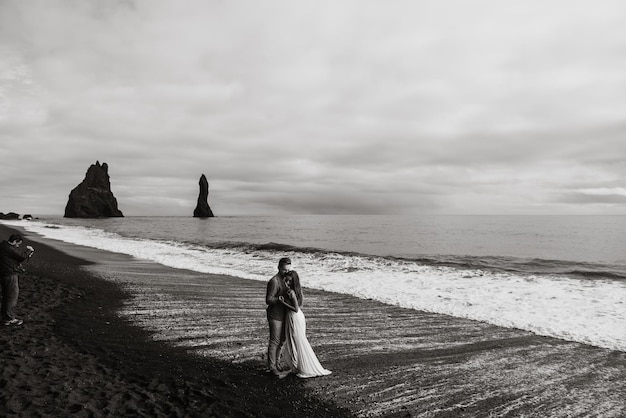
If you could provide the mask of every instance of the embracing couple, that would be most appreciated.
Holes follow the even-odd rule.
[[[328,375],[332,372],[324,368],[318,360],[306,337],[306,320],[301,309],[303,301],[299,277],[297,273],[291,270],[291,260],[287,258],[280,258],[278,266],[278,273],[271,278],[267,285],[266,300],[267,306],[267,317],[269,325],[268,365],[270,372],[281,379],[294,372],[298,377],[305,378]],[[279,362],[284,344],[283,356],[288,369],[283,371],[279,366]]]

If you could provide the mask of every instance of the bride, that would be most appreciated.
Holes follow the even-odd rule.
[[[286,344],[283,354],[286,362],[290,369],[300,378],[307,378],[328,375],[332,373],[321,365],[307,339],[306,334],[306,322],[305,317],[300,307],[302,303],[302,294],[299,280],[291,275],[287,275],[286,282],[288,288],[286,297],[280,296],[279,300],[288,308],[285,325]]]

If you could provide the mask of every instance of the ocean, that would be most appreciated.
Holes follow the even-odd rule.
[[[170,267],[234,276],[252,280],[267,281],[276,271],[279,257],[290,257],[304,287],[348,294],[406,308],[450,315],[528,331],[538,334],[626,352],[626,216],[348,216],[244,216],[201,219],[190,217],[134,217],[99,219],[69,219],[51,216],[29,221],[1,221],[7,225],[19,226],[48,238],[119,253],[157,262]]]

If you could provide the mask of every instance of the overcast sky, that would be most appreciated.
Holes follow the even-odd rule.
[[[90,164],[107,162],[113,192],[124,215],[191,215],[196,204],[199,177],[205,173],[210,185],[209,203],[217,216],[259,214],[626,214],[626,3],[622,0],[583,1],[573,0],[456,0],[176,1],[0,0],[0,212],[63,215],[69,192],[82,181]]]

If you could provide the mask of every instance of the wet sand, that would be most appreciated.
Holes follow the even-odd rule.
[[[294,416],[485,417],[489,416],[530,417],[626,417],[626,353],[546,337],[469,320],[399,308],[339,294],[305,289],[306,333],[323,365],[334,372],[328,377],[304,380],[291,376],[281,382],[264,373],[267,327],[264,315],[264,282],[178,270],[120,255],[45,240],[26,234],[26,241],[35,240],[37,252],[21,281],[21,292],[17,312],[26,322],[22,327],[3,327],[0,332],[0,343],[3,347],[0,416]],[[8,237],[10,229],[0,224],[0,239]],[[307,274],[300,272],[305,287]]]

